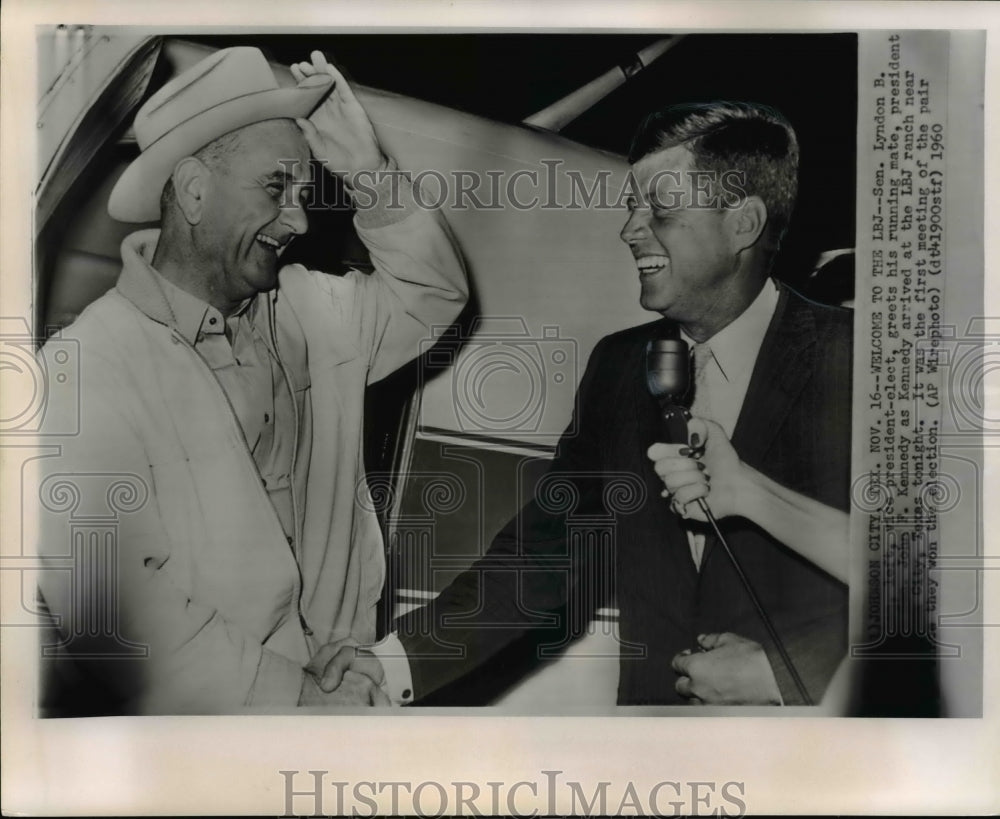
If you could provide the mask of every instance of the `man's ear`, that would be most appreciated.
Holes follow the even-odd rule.
[[[200,222],[204,211],[205,199],[208,189],[208,178],[211,172],[205,164],[195,157],[186,157],[178,162],[174,169],[172,176],[176,200],[187,222],[191,225],[195,225]]]
[[[739,252],[755,245],[760,239],[767,225],[768,217],[766,206],[761,198],[757,196],[750,196],[742,201],[740,205],[729,213],[731,225],[731,235],[734,243],[733,250]]]

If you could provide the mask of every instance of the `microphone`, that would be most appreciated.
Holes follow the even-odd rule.
[[[689,396],[691,362],[688,344],[677,335],[671,335],[671,328],[662,328],[660,336],[649,341],[646,350],[646,385],[649,392],[659,403],[661,412],[661,440],[666,443],[689,445],[688,422],[692,416],[684,404]],[[712,512],[703,498],[696,501],[708,520],[714,524]]]
[[[660,405],[665,443],[688,444],[687,423],[691,415],[681,403],[689,391],[690,375],[690,357],[687,343],[682,338],[665,336],[653,339],[648,343],[646,353],[646,379],[647,389]]]
[[[688,345],[673,329],[666,327],[661,330],[661,335],[649,341],[646,350],[646,385],[649,392],[660,404],[663,442],[688,445],[688,422],[692,416],[683,405],[689,391],[691,363]],[[790,674],[799,694],[806,705],[814,704],[803,682],[773,624],[762,605],[740,563],[722,533],[706,499],[700,497],[695,501],[702,511],[731,562],[755,609]]]

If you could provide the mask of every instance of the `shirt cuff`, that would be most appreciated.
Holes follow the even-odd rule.
[[[406,705],[413,702],[413,691],[412,678],[409,662],[402,644],[395,633],[390,633],[376,644],[365,647],[378,658],[384,670],[385,678],[382,688],[394,705]]]
[[[377,228],[387,226],[404,220],[418,207],[413,194],[413,188],[409,173],[400,170],[394,160],[389,158],[385,169],[359,172],[344,182],[356,211],[355,222],[359,228]]]

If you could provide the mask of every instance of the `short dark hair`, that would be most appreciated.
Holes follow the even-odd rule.
[[[653,152],[682,145],[693,154],[696,169],[721,173],[733,170],[743,173],[743,190],[747,196],[760,196],[767,209],[771,240],[777,246],[788,227],[796,199],[799,150],[796,134],[788,120],[774,108],[753,102],[714,101],[707,103],[690,103],[674,105],[648,115],[638,129],[629,152],[629,162],[633,163]]]

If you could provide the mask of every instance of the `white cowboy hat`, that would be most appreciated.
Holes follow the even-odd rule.
[[[224,134],[257,122],[279,118],[307,117],[333,85],[333,77],[324,73],[313,74],[295,87],[281,87],[266,59],[258,48],[236,47],[221,50],[204,59],[166,84],[145,102],[136,115],[134,130],[141,153],[126,169],[109,196],[108,212],[115,219],[126,222],[154,221],[160,218],[159,202],[163,187],[178,162]]]

